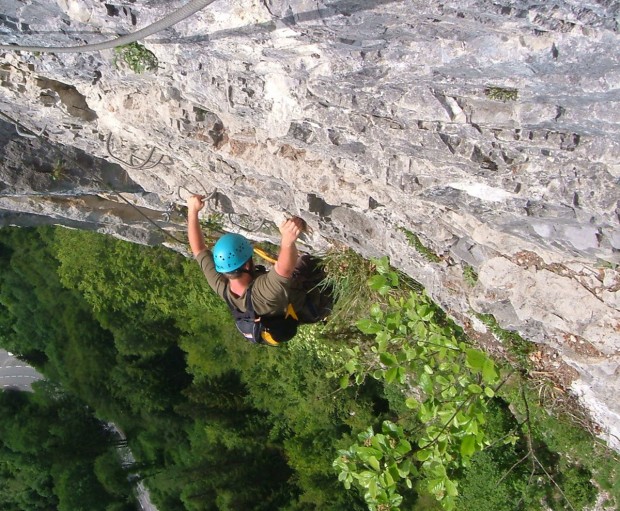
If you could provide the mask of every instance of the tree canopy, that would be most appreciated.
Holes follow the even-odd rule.
[[[385,265],[350,265],[383,271],[370,279],[373,305],[355,309],[359,322],[326,329],[323,325],[303,327],[295,339],[279,350],[250,344],[239,336],[224,304],[209,288],[196,263],[170,250],[134,245],[97,234],[57,228],[32,230],[0,229],[0,344],[37,368],[47,379],[31,393],[0,393],[0,473],[6,510],[97,509],[123,511],[131,500],[130,482],[143,481],[160,511],[247,510],[333,510],[442,509],[437,497],[450,496],[460,509],[563,509],[568,499],[575,510],[590,504],[597,492],[591,482],[594,472],[614,496],[620,491],[615,461],[596,467],[592,438],[574,426],[551,424],[546,413],[520,412],[525,392],[499,383],[500,369],[482,353],[465,344],[460,333],[423,294],[393,294],[398,280]],[[136,462],[120,464],[119,439],[105,425],[112,422],[124,432]],[[404,333],[412,339],[431,339],[422,346],[401,342]],[[461,385],[464,406],[449,389]],[[535,457],[540,466],[520,462]],[[446,431],[453,436],[445,441],[438,438]],[[381,501],[384,489],[392,504]],[[355,297],[365,293],[363,281]],[[413,382],[422,390],[412,395]],[[572,462],[563,454],[571,450]]]

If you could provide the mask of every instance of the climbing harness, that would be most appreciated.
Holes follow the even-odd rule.
[[[238,329],[247,340],[253,343],[277,346],[293,338],[296,334],[298,325],[320,322],[324,320],[331,312],[333,303],[331,292],[326,288],[320,288],[320,282],[324,277],[324,272],[320,269],[317,257],[306,254],[302,256],[303,261],[293,276],[302,287],[305,294],[305,300],[301,309],[297,311],[289,301],[284,315],[276,316],[258,316],[255,312],[252,302],[252,291],[254,280],[246,290],[245,303],[245,312],[240,311],[232,302],[229,296],[228,286],[224,291],[223,296],[230,310]],[[256,265],[254,275],[259,276],[268,271],[262,266]]]
[[[275,258],[262,249],[258,247],[254,247],[253,252],[258,256],[272,264],[274,264],[278,261]]]
[[[285,317],[260,317],[255,312],[252,303],[252,285],[247,289],[245,304],[246,308],[245,312],[240,311],[230,300],[226,289],[224,293],[224,298],[232,314],[239,332],[250,342],[275,347],[290,340],[296,335],[299,322],[297,317],[294,312],[290,303]]]

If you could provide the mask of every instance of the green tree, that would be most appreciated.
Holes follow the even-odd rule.
[[[110,494],[98,481],[93,468],[94,459],[112,448],[110,434],[100,421],[96,420],[82,403],[49,384],[42,382],[35,385],[35,393],[8,391],[0,393],[0,471],[3,500],[16,509],[27,511],[39,509],[80,510],[104,510],[107,505],[118,502],[119,494]],[[130,491],[127,487],[119,502],[127,502],[130,498]]]
[[[94,472],[98,480],[109,494],[122,498],[127,496],[131,491],[131,486],[129,480],[127,471],[122,468],[119,453],[114,450],[109,449],[96,458],[94,464]]]

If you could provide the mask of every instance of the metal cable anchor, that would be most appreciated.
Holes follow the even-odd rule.
[[[36,139],[41,138],[47,126],[46,124],[42,129],[41,129],[39,133],[35,133],[34,131],[27,129],[32,132],[31,133],[27,133],[23,131],[22,132],[22,128],[19,124],[15,124],[14,126],[16,130],[17,134],[25,138],[34,139]]]
[[[130,155],[129,161],[126,161],[113,154],[111,147],[112,133],[110,132],[106,139],[106,149],[110,157],[114,160],[132,169],[141,170],[149,170],[160,164],[164,156],[162,153],[157,161],[153,162],[151,160],[155,151],[155,147],[152,148],[144,160],[132,153]],[[135,164],[134,160],[139,162]],[[147,164],[151,164],[148,167]]]

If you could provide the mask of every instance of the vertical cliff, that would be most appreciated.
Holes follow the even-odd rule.
[[[272,237],[278,222],[288,213],[303,216],[314,230],[307,244],[318,251],[335,242],[343,243],[368,256],[389,255],[393,264],[423,284],[438,303],[469,329],[485,331],[473,312],[492,313],[501,326],[540,344],[549,355],[545,370],[559,371],[602,426],[605,437],[618,447],[620,434],[620,275],[618,271],[620,176],[620,3],[612,1],[556,2],[457,0],[437,3],[412,0],[263,0],[218,2],[142,41],[133,61],[117,50],[66,53],[0,52],[0,110],[4,113],[1,139],[0,214],[3,224],[28,225],[50,222],[104,231],[136,242],[180,244],[156,226],[182,240],[182,205],[189,192],[216,193],[209,202],[210,211],[223,213],[228,226],[258,239]],[[71,46],[107,40],[148,25],[184,5],[179,1],[0,0],[0,44]],[[136,62],[146,69],[136,75]]]

